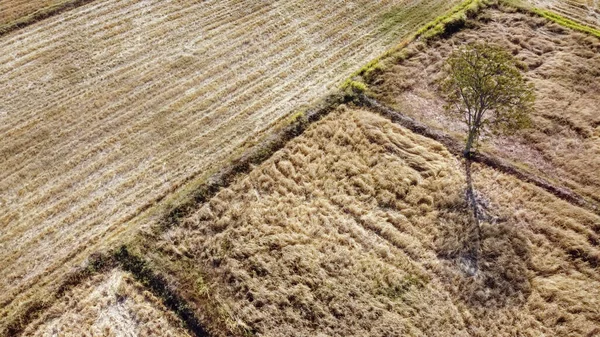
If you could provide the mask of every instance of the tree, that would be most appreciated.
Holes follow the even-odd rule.
[[[466,157],[471,156],[471,151],[477,148],[479,137],[483,131],[490,131],[494,133],[510,133],[516,130],[530,125],[529,114],[532,110],[534,101],[533,86],[525,81],[516,65],[516,60],[508,53],[499,47],[475,42],[453,52],[447,60],[448,76],[442,85],[442,90],[446,95],[447,101],[446,110],[450,112],[463,120],[467,127],[467,138],[464,151]]]
[[[534,97],[532,85],[527,83],[521,74],[513,57],[500,47],[478,43],[474,43],[463,47],[453,52],[447,60],[447,77],[442,84],[441,88],[447,99],[446,110],[463,120],[467,127],[467,137],[464,150],[467,188],[466,193],[467,200],[472,209],[474,221],[474,237],[473,244],[469,251],[472,273],[478,269],[478,259],[481,242],[480,214],[471,179],[471,168],[472,150],[476,149],[482,132],[490,131],[494,133],[511,133],[518,129],[529,126],[531,122],[529,116],[533,108]]]

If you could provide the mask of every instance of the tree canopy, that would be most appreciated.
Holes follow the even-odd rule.
[[[468,128],[468,135],[465,147],[465,155],[470,155],[471,150],[476,147],[480,134],[485,131],[507,133],[511,133],[518,129],[529,126],[531,122],[529,114],[533,107],[534,97],[532,85],[526,82],[521,73],[513,56],[501,48],[496,46],[480,43],[473,43],[460,48],[453,52],[447,60],[447,77],[442,84],[442,90],[445,94],[447,101],[446,110],[454,114],[463,120]]]

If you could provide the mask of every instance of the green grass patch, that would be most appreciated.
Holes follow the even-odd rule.
[[[342,86],[342,88],[344,92],[350,95],[354,93],[358,94],[363,93],[367,91],[367,86],[364,82],[348,79],[350,80],[346,80]]]
[[[582,32],[587,33],[600,38],[600,30],[584,25],[553,12],[548,10],[544,10],[535,8],[532,8],[531,11],[538,15],[546,18],[564,27],[576,30]]]
[[[352,75],[341,86],[342,91],[349,93],[364,93],[368,91],[368,83],[380,73],[385,71],[387,62],[395,63],[400,59],[404,58],[402,51],[408,44],[420,37],[426,40],[432,39],[439,36],[448,35],[462,28],[468,18],[474,17],[482,9],[495,2],[494,0],[465,0],[453,7],[445,14],[437,17],[423,26],[377,58],[371,61],[362,67]],[[382,21],[379,32],[397,37],[402,30],[396,28],[404,25],[415,17],[420,17],[431,15],[430,8],[423,6],[416,9],[408,10],[403,6],[397,7],[382,16]]]
[[[473,17],[483,8],[489,5],[492,1],[480,0],[466,0],[454,7],[445,15],[438,17],[421,28],[416,33],[416,37],[421,37],[428,39],[439,36],[449,35],[461,29],[464,25],[467,19]]]

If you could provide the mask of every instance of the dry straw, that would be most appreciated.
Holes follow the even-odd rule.
[[[206,204],[163,235],[156,246],[146,253],[157,268],[171,271],[171,282],[192,302],[208,297],[218,302],[232,334],[247,331],[268,335],[418,335],[512,335],[518,331],[533,335],[585,335],[593,332],[599,321],[595,311],[600,280],[596,271],[600,255],[597,245],[600,218],[516,179],[486,168],[476,168],[476,189],[485,211],[480,269],[474,277],[467,274],[465,252],[468,248],[470,216],[464,201],[464,176],[459,162],[439,143],[417,135],[369,112],[342,107],[289,144],[232,186],[220,192]],[[572,301],[573,297],[586,298],[586,302]],[[577,287],[584,282],[593,286]]]

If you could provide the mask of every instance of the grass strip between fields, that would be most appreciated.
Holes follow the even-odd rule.
[[[328,96],[316,104],[313,108],[306,111],[297,112],[281,125],[279,130],[267,137],[261,142],[252,147],[219,171],[207,179],[179,203],[170,209],[154,229],[156,234],[161,233],[173,226],[178,224],[181,219],[197,208],[201,204],[207,201],[221,189],[228,186],[238,177],[250,171],[253,165],[257,165],[267,160],[277,151],[285,146],[289,141],[302,134],[310,124],[320,120],[332,111],[339,105],[347,102],[353,97],[339,93],[335,93]]]
[[[536,14],[543,17],[548,19],[564,27],[575,30],[595,36],[600,38],[600,30],[593,28],[570,19],[562,16],[554,12],[547,10],[532,8],[531,11]]]
[[[156,296],[162,300],[163,304],[180,318],[189,332],[198,337],[206,337],[210,335],[204,328],[192,309],[176,292],[167,285],[167,281],[160,275],[154,272],[142,258],[130,253],[125,245],[112,254],[122,269],[131,273],[139,282]]]
[[[401,51],[410,43],[420,38],[427,40],[450,35],[463,28],[467,19],[475,16],[482,10],[497,2],[493,0],[465,0],[454,7],[447,13],[438,17],[424,25],[411,35],[404,39],[398,44],[387,51],[375,59],[369,62],[358,70],[345,81],[341,86],[343,90],[364,92],[367,88],[366,84],[361,82],[368,82],[374,75],[383,71],[388,63],[394,63],[405,57]]]
[[[25,310],[9,323],[4,331],[2,331],[2,335],[7,336],[20,336],[25,328],[38,317],[45,310],[51,307],[55,302],[63,297],[67,292],[91,277],[99,273],[107,272],[116,266],[116,260],[111,254],[101,253],[96,253],[89,257],[86,265],[68,274],[60,284],[56,292],[47,296],[42,301],[32,301]]]
[[[67,275],[55,294],[45,301],[32,303],[20,319],[10,323],[4,332],[5,336],[20,336],[26,327],[44,311],[50,307],[54,302],[63,298],[65,294],[83,282],[98,274],[105,273],[116,268],[119,268],[132,274],[137,281],[163,302],[163,304],[179,318],[185,327],[193,336],[202,337],[209,336],[190,307],[174,290],[170,288],[162,275],[155,273],[141,257],[130,252],[126,246],[121,246],[120,248],[110,252],[93,254],[89,259],[87,265]]]

